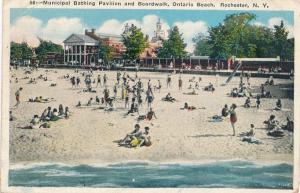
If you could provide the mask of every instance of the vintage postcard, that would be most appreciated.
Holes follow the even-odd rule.
[[[3,51],[1,84],[1,192],[178,192],[267,192],[290,193],[298,191],[299,183],[299,64],[299,38],[300,2],[296,0],[282,1],[265,1],[159,0],[155,1],[147,0],[4,0],[3,5]]]

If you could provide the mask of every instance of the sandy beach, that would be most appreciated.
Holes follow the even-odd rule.
[[[115,104],[116,110],[111,112],[93,108],[75,108],[79,100],[84,104],[91,97],[103,97],[103,87],[92,84],[97,93],[81,92],[85,88],[84,77],[70,69],[45,69],[40,69],[27,75],[22,69],[13,69],[10,73],[19,79],[17,84],[11,77],[10,94],[10,108],[16,120],[10,122],[10,164],[41,162],[84,163],[89,162],[98,163],[117,162],[135,160],[145,160],[157,162],[201,162],[207,160],[225,160],[236,159],[266,162],[293,162],[293,133],[285,132],[283,138],[275,138],[267,135],[263,122],[273,113],[278,121],[285,122],[287,115],[293,119],[293,109],[294,103],[292,99],[282,98],[283,111],[272,111],[278,98],[261,99],[261,109],[251,108],[247,109],[241,106],[245,103],[245,98],[234,98],[227,96],[233,87],[238,87],[240,77],[236,77],[226,86],[220,86],[228,77],[221,77],[201,75],[200,88],[206,87],[210,81],[216,88],[215,92],[209,92],[201,90],[195,90],[199,95],[184,95],[183,93],[190,92],[188,80],[195,76],[197,81],[200,75],[182,74],[183,88],[180,92],[178,86],[179,73],[171,75],[172,81],[171,89],[166,87],[167,73],[161,73],[139,72],[138,75],[146,88],[149,77],[153,85],[157,85],[157,80],[161,80],[162,86],[161,92],[155,91],[153,106],[157,119],[140,122],[141,128],[149,125],[152,142],[151,147],[130,148],[120,147],[113,141],[122,139],[128,133],[132,131],[137,121],[137,116],[123,116],[129,110],[124,108],[124,103],[121,99],[121,87],[118,88],[117,100]],[[237,134],[248,131],[251,123],[255,125],[255,137],[260,140],[263,144],[251,144],[241,141],[240,137],[232,135],[232,129],[228,118],[221,122],[211,122],[211,116],[219,114],[225,103],[229,105],[233,103],[237,104],[236,112],[238,120],[236,124],[236,130]],[[59,103],[70,108],[71,115],[69,119],[62,119],[56,122],[51,122],[51,128],[29,129],[22,129],[22,127],[27,126],[35,113],[40,116],[46,107],[58,108]],[[92,79],[96,79],[99,73],[102,77],[106,73],[108,77],[108,85],[111,95],[114,94],[112,88],[116,81],[116,71],[95,71]],[[72,88],[70,80],[60,78],[67,74],[81,77],[81,88]],[[26,102],[31,97],[38,96],[53,98],[56,100],[49,103],[34,103]],[[252,87],[259,86],[265,82],[267,78],[250,78]],[[21,104],[16,108],[15,92],[19,87],[23,87],[21,94]],[[198,109],[193,111],[181,110],[185,102],[196,107],[205,107],[205,109]],[[172,103],[160,100],[169,92],[177,101]],[[139,114],[144,114],[148,111],[144,93],[143,96],[143,104]],[[292,80],[274,79],[275,84],[291,84]],[[37,84],[27,84],[29,79],[21,79],[26,76],[36,78]],[[48,76],[48,81],[37,79],[40,74]],[[56,87],[51,87],[50,83],[57,83]],[[251,103],[255,106],[255,99],[251,99]],[[135,72],[128,72],[134,78]]]

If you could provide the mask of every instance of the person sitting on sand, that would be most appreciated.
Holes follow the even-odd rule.
[[[33,119],[30,121],[30,126],[28,126],[32,129],[38,129],[39,127],[40,121],[38,115],[34,115]]]
[[[152,120],[153,116],[156,120],[157,119],[156,115],[152,108],[150,108],[150,109],[147,113],[146,115],[140,115],[138,118],[138,120],[145,120],[145,119],[149,121]]]
[[[187,93],[183,93],[183,94],[188,95],[198,95],[195,90],[194,88],[193,91]]]
[[[238,89],[237,88],[233,88],[230,94],[230,96],[234,97],[238,97]]]
[[[195,89],[199,89],[200,87],[198,82],[196,82],[195,85]]]
[[[170,93],[169,93],[162,99],[165,101],[174,102],[176,99],[172,97]]]
[[[275,110],[279,110],[278,111],[282,109],[282,106],[281,99],[278,99],[276,103],[276,104]]]
[[[81,107],[81,102],[79,100],[76,106],[77,107]]]
[[[65,113],[64,114],[64,109],[62,104],[60,104],[59,107],[58,114],[59,116],[63,116]]]
[[[13,116],[12,111],[9,111],[9,121],[13,121],[17,119]]]
[[[256,107],[259,108],[260,108],[261,100],[260,102],[260,97],[261,96],[257,95],[256,100]]]
[[[40,121],[45,122],[45,121],[49,121],[50,120],[50,116],[49,118],[47,117],[48,113],[48,109],[45,109],[40,117]]]
[[[100,100],[98,96],[96,96],[95,100],[98,105],[100,104]]]
[[[267,124],[267,130],[273,130],[278,128],[279,122],[275,119],[275,115],[270,115],[269,119],[266,121],[263,122],[266,124]]]
[[[69,107],[66,106],[65,108],[65,112],[64,113],[65,119],[69,119],[70,115]]]
[[[58,121],[60,118],[58,114],[58,112],[56,108],[54,108],[52,114],[51,119],[50,117],[50,121]]]
[[[93,98],[90,98],[87,103],[87,106],[91,106],[92,104],[92,102]]]
[[[244,107],[246,108],[250,108],[251,106],[251,102],[250,97],[247,97],[246,102],[245,100]]]
[[[254,124],[250,124],[250,130],[248,132],[244,132],[239,135],[240,137],[245,136],[250,137],[254,137],[255,133],[254,132],[255,127]]]
[[[286,125],[282,126],[282,129],[285,130],[292,132],[294,132],[294,122],[292,120],[291,121],[289,117],[287,117],[287,121]]]
[[[118,142],[119,145],[122,146],[126,146],[130,145],[130,143],[134,138],[135,137],[141,136],[142,134],[142,132],[140,130],[140,126],[139,124],[135,124],[134,128],[135,128],[132,132],[126,135],[123,139]]]
[[[271,75],[265,83],[267,85],[274,85],[273,75],[272,77]]]
[[[149,136],[149,132],[150,128],[149,127],[145,127],[144,130],[146,130],[142,133],[143,134],[139,136],[140,143],[139,144],[140,148],[142,146],[151,146],[152,142],[151,141],[151,137]]]
[[[209,85],[205,87],[204,88],[205,91],[211,91],[211,92],[215,91],[215,89],[212,83],[210,82],[209,81]]]
[[[135,98],[132,98],[132,101],[131,106],[128,112],[127,111],[127,115],[133,113],[138,112],[138,106],[135,102]]]
[[[227,105],[226,103],[221,112],[221,114],[223,117],[227,117],[229,114],[229,110]]]

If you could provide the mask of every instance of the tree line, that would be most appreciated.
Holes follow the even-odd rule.
[[[227,59],[233,56],[251,58],[273,58],[279,56],[282,61],[294,61],[294,38],[288,39],[289,32],[283,21],[278,25],[271,28],[251,24],[256,19],[256,15],[245,12],[243,13],[229,15],[220,23],[216,26],[208,28],[208,34],[203,34],[199,33],[193,40],[195,47],[193,55],[200,56],[209,56],[216,59]],[[122,54],[123,59],[127,60],[136,61],[149,45],[148,40],[148,36],[143,34],[140,28],[132,24],[127,31],[122,32],[122,41],[126,49]],[[155,51],[158,57],[163,58],[185,58],[190,54],[185,51],[186,45],[178,27],[175,26],[170,29],[167,40],[162,40],[162,46]],[[63,49],[61,45],[55,44],[53,42],[40,39],[40,43],[38,47],[34,48],[37,58],[40,62],[44,62],[48,52],[54,52],[63,53]],[[34,51],[25,43],[19,43],[11,42],[11,60],[31,59]],[[99,42],[98,57],[102,59],[105,63],[109,63],[113,58],[114,48]]]

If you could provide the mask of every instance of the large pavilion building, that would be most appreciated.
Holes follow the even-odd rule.
[[[78,65],[92,65],[97,63],[98,59],[97,55],[99,42],[96,40],[86,35],[78,34],[72,34],[63,42],[64,44],[64,62],[65,64]]]

